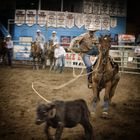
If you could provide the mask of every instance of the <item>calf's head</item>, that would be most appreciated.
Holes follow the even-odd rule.
[[[38,106],[36,112],[37,110],[37,117],[35,122],[38,126],[39,125],[43,123],[54,117],[56,113],[55,104],[54,103],[51,103],[47,104],[41,104]]]

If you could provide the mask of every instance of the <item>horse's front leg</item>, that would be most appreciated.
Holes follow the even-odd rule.
[[[34,71],[36,67],[35,62],[35,58],[33,56],[33,69]]]
[[[45,69],[46,65],[45,64],[46,60],[45,62],[45,56],[41,56],[41,63],[42,69]]]
[[[53,61],[54,60],[50,59],[50,71],[52,71],[53,67]]]
[[[108,94],[110,94],[112,82],[110,81],[106,83],[105,86],[105,93],[104,97],[103,110],[103,115],[107,115],[108,113],[110,100],[109,97],[110,99],[110,95]]]
[[[93,113],[95,113],[97,104],[99,101],[99,96],[98,83],[97,83],[93,81],[93,83],[91,84],[93,84],[92,88],[93,92],[93,99],[92,103],[93,107]]]
[[[36,58],[36,69],[39,70],[39,66],[40,58]]]

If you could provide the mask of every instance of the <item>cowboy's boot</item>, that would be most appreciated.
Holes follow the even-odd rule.
[[[88,77],[88,88],[90,88],[91,90],[92,86],[92,74],[89,74]]]

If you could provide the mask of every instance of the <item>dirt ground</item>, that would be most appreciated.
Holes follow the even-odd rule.
[[[90,103],[92,99],[92,90],[88,89],[86,83],[86,76],[81,77],[75,81],[68,85],[60,89],[54,89],[54,88],[64,84],[73,79],[72,70],[67,68],[62,74],[51,72],[48,69],[44,70],[33,71],[31,67],[16,67],[12,68],[2,67],[0,69],[0,140],[45,140],[44,128],[43,124],[39,126],[35,124],[36,110],[37,105],[41,102],[45,102],[33,91],[32,86],[32,82],[39,82],[34,84],[35,89],[47,99],[52,101],[56,99],[65,100],[71,100],[79,98],[82,98],[86,100],[90,109]],[[115,95],[112,100],[112,105],[110,108],[110,119],[105,119],[101,118],[102,101],[98,104],[97,109],[97,113],[95,118],[91,117],[90,119],[94,129],[95,140],[139,140],[140,138],[140,75],[126,74],[121,74],[121,79],[119,82]],[[83,129],[79,124],[75,127],[70,129],[67,128],[63,130],[62,140],[83,140],[84,133]],[[101,95],[101,100],[104,93],[102,90]],[[80,69],[75,72],[80,73]],[[52,128],[52,134],[54,131]]]

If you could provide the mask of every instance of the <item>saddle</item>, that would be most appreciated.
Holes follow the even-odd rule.
[[[115,62],[114,61],[112,57],[110,56],[109,55],[109,60],[111,65],[113,69],[116,68],[118,68],[118,64]],[[90,56],[95,58],[94,59],[93,61],[92,58],[90,60],[92,64],[92,67],[93,69],[96,64],[98,60],[98,56]]]
[[[113,59],[110,55],[109,58],[112,68],[116,68],[119,69],[118,65]]]

